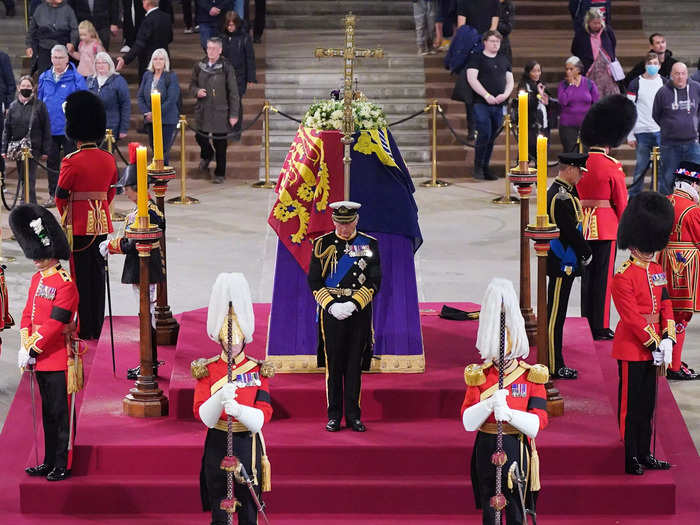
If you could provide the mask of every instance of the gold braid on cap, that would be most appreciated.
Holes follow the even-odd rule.
[[[235,312],[227,314],[218,335],[218,339],[223,349],[227,351],[229,325],[228,321],[230,317],[231,319],[232,332],[231,337],[232,346],[244,342],[245,337],[241,329]]]

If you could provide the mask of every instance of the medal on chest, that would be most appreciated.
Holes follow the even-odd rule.
[[[660,272],[660,273],[651,274],[650,277],[651,281],[654,286],[663,286],[667,284],[667,281],[666,276],[664,272]]]
[[[527,384],[525,383],[520,384],[516,383],[511,385],[511,397],[516,398],[523,398],[527,397]]]
[[[36,293],[36,297],[40,297],[52,301],[55,299],[56,292],[56,288],[48,286],[42,283],[40,283],[37,287]]]
[[[359,257],[372,257],[372,252],[369,245],[365,244],[354,244],[352,245],[346,245],[345,253],[354,258]]]
[[[250,387],[252,386],[257,387],[261,386],[261,384],[259,372],[248,372],[250,373],[239,374],[234,377],[234,382],[238,388]]]

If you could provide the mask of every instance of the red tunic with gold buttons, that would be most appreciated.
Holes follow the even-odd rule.
[[[58,264],[57,265],[34,274],[31,282],[27,300],[21,319],[21,335],[23,347],[33,355],[37,354],[36,370],[40,372],[67,370],[68,350],[66,343],[66,334],[70,323],[74,320],[78,304],[78,294],[76,286],[67,271]]]
[[[631,256],[629,260],[624,262],[614,276],[612,286],[612,297],[620,317],[613,342],[612,357],[625,361],[648,361],[653,359],[651,352],[657,348],[662,338],[668,337],[675,342],[675,324],[671,301],[666,286],[666,274],[657,262],[647,262]]]
[[[83,143],[78,150],[64,157],[61,165],[55,199],[58,210],[62,218],[66,215],[62,223],[72,225],[72,234],[77,236],[94,235],[105,235],[113,231],[109,205],[114,198],[116,191],[112,186],[117,182],[117,167],[113,156],[107,152],[100,149],[93,143]]]
[[[606,154],[604,150],[595,147],[590,149],[586,165],[587,172],[576,186],[584,213],[583,233],[585,240],[615,240],[617,236],[618,222],[627,204],[628,196],[625,181],[625,176],[620,162]]]

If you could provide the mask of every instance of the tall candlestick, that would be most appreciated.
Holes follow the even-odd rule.
[[[547,211],[546,207],[547,205],[547,137],[538,134],[537,141],[537,216],[547,216]]]
[[[153,161],[162,161],[164,157],[163,152],[162,123],[161,110],[161,94],[157,91],[153,91],[151,94],[151,106],[153,135]]]
[[[518,97],[519,122],[518,125],[519,149],[519,162],[526,162],[529,160],[528,151],[528,93],[525,91],[520,91]]]
[[[149,219],[148,208],[147,165],[147,148],[143,146],[139,146],[136,151],[137,161],[137,217]],[[137,221],[137,227],[140,227],[140,221]]]

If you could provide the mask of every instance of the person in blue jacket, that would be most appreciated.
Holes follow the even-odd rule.
[[[117,141],[126,137],[130,123],[131,103],[128,85],[124,77],[115,72],[115,65],[109,54],[105,52],[101,52],[96,55],[95,62],[96,74],[87,78],[87,89],[99,96],[104,105],[106,113],[106,129],[111,129],[114,137]]]
[[[61,150],[64,156],[75,149],[74,143],[65,133],[66,120],[63,108],[63,104],[71,93],[87,89],[84,77],[78,73],[74,65],[69,63],[67,47],[59,44],[54,46],[51,50],[51,57],[52,67],[42,73],[39,78],[37,98],[45,103],[48,111],[51,128],[52,140],[49,149],[47,164],[48,169],[49,199],[46,203],[45,207],[55,207],[54,194],[57,186],[61,155]]]
[[[199,26],[200,39],[203,50],[206,50],[208,38],[218,36],[225,12],[234,10],[234,0],[196,0],[196,19]],[[243,12],[238,12],[239,16],[243,19]]]
[[[169,159],[169,153],[179,118],[181,93],[176,73],[170,70],[170,60],[165,49],[161,48],[154,51],[147,69],[144,74],[138,91],[137,98],[139,108],[143,114],[151,148],[153,148],[153,132],[151,102],[151,91],[158,91],[161,95],[161,109],[164,160],[167,166]]]

